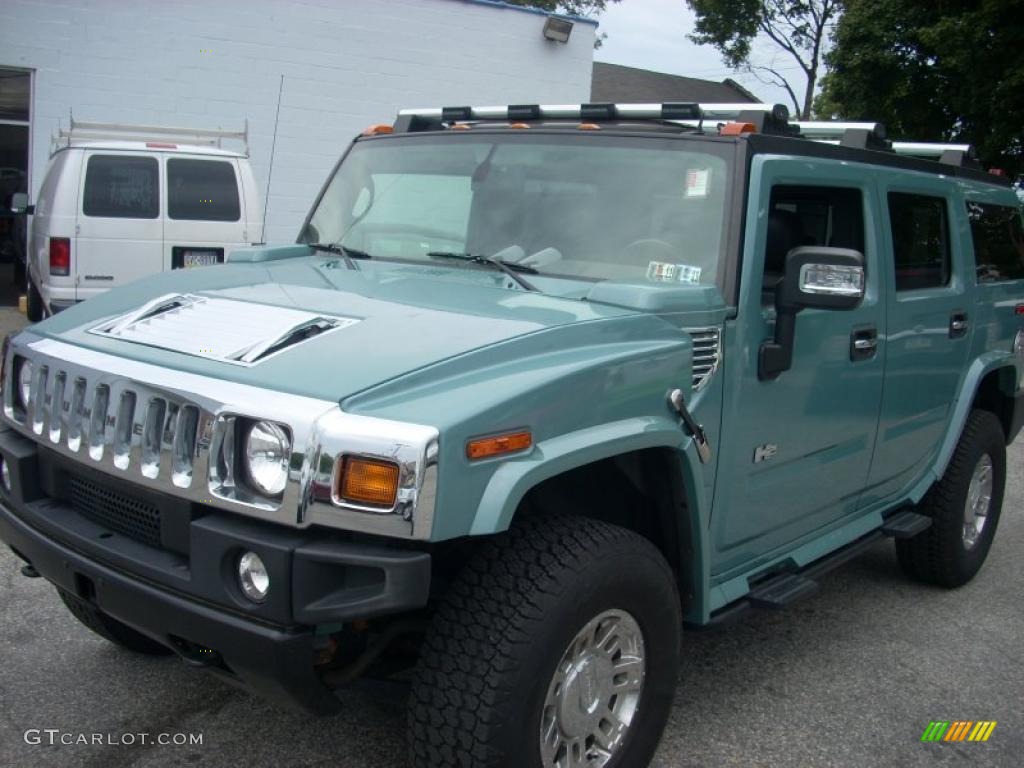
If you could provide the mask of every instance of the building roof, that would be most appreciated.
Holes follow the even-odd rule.
[[[692,78],[596,61],[593,66],[591,97],[592,102],[633,103],[693,102],[716,103],[758,103],[759,99],[730,78],[720,82]]]

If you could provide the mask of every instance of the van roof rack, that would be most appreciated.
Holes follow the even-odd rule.
[[[60,128],[52,140],[51,155],[62,148],[71,146],[82,141],[125,141],[155,143],[174,143],[222,148],[222,142],[228,140],[241,142],[244,156],[249,156],[248,131],[248,123],[246,119],[243,131],[146,125],[94,122],[80,122],[71,117],[69,129]]]
[[[494,122],[522,123],[537,122],[617,123],[649,122],[701,130],[710,124],[739,123],[736,133],[745,133],[751,129],[743,124],[753,125],[753,132],[797,137],[843,147],[889,152],[905,156],[934,160],[946,165],[977,170],[981,169],[971,145],[918,142],[890,141],[884,123],[865,121],[790,121],[789,109],[784,104],[667,102],[663,103],[591,103],[552,105],[532,104],[490,106],[457,106],[400,110],[393,126],[394,133],[444,130],[450,127],[467,128],[479,123]]]

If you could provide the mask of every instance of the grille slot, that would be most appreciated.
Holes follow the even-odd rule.
[[[693,341],[693,377],[692,386],[695,391],[699,390],[705,386],[720,364],[721,360],[721,339],[720,328],[696,328],[687,330]]]
[[[141,543],[157,548],[161,548],[161,513],[155,505],[111,489],[83,477],[71,474],[68,478],[68,502],[77,513],[93,522]]]

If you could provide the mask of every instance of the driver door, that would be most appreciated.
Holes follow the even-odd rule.
[[[763,201],[749,211],[738,317],[727,325],[727,334],[733,335],[731,372],[726,381],[722,453],[712,520],[715,555],[713,571],[719,575],[741,567],[745,570],[810,536],[833,526],[856,512],[868,474],[882,395],[885,320],[875,227],[876,215],[872,188],[857,171],[833,162],[755,158],[751,172],[751,199]],[[805,309],[797,315],[792,367],[773,379],[759,379],[758,355],[761,344],[775,333],[774,284],[781,279],[785,256],[793,247],[813,245],[854,249],[865,254],[866,294],[859,307],[851,310]],[[854,354],[855,340],[870,340],[858,346]]]

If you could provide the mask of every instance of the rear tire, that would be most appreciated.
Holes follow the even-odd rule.
[[[116,645],[136,653],[157,656],[169,655],[173,651],[106,614],[93,605],[59,588],[57,590],[67,609],[84,625],[98,635]]]
[[[480,547],[445,594],[423,644],[409,703],[410,749],[414,768],[551,768],[573,748],[577,765],[600,765],[604,768],[641,768],[651,761],[670,711],[679,665],[681,618],[675,575],[659,551],[647,540],[629,530],[584,518],[567,516],[549,519],[528,519]],[[585,759],[603,744],[611,756],[604,762]]]
[[[904,573],[917,580],[949,588],[959,587],[972,579],[984,563],[995,535],[1002,507],[1006,470],[1005,437],[999,420],[990,412],[975,409],[970,414],[945,474],[926,494],[917,511],[932,518],[931,527],[912,538],[896,541],[898,559]]]
[[[43,319],[45,313],[43,301],[41,295],[32,281],[30,276],[27,276],[26,281],[27,307],[26,314],[29,321],[34,322],[38,322]]]

